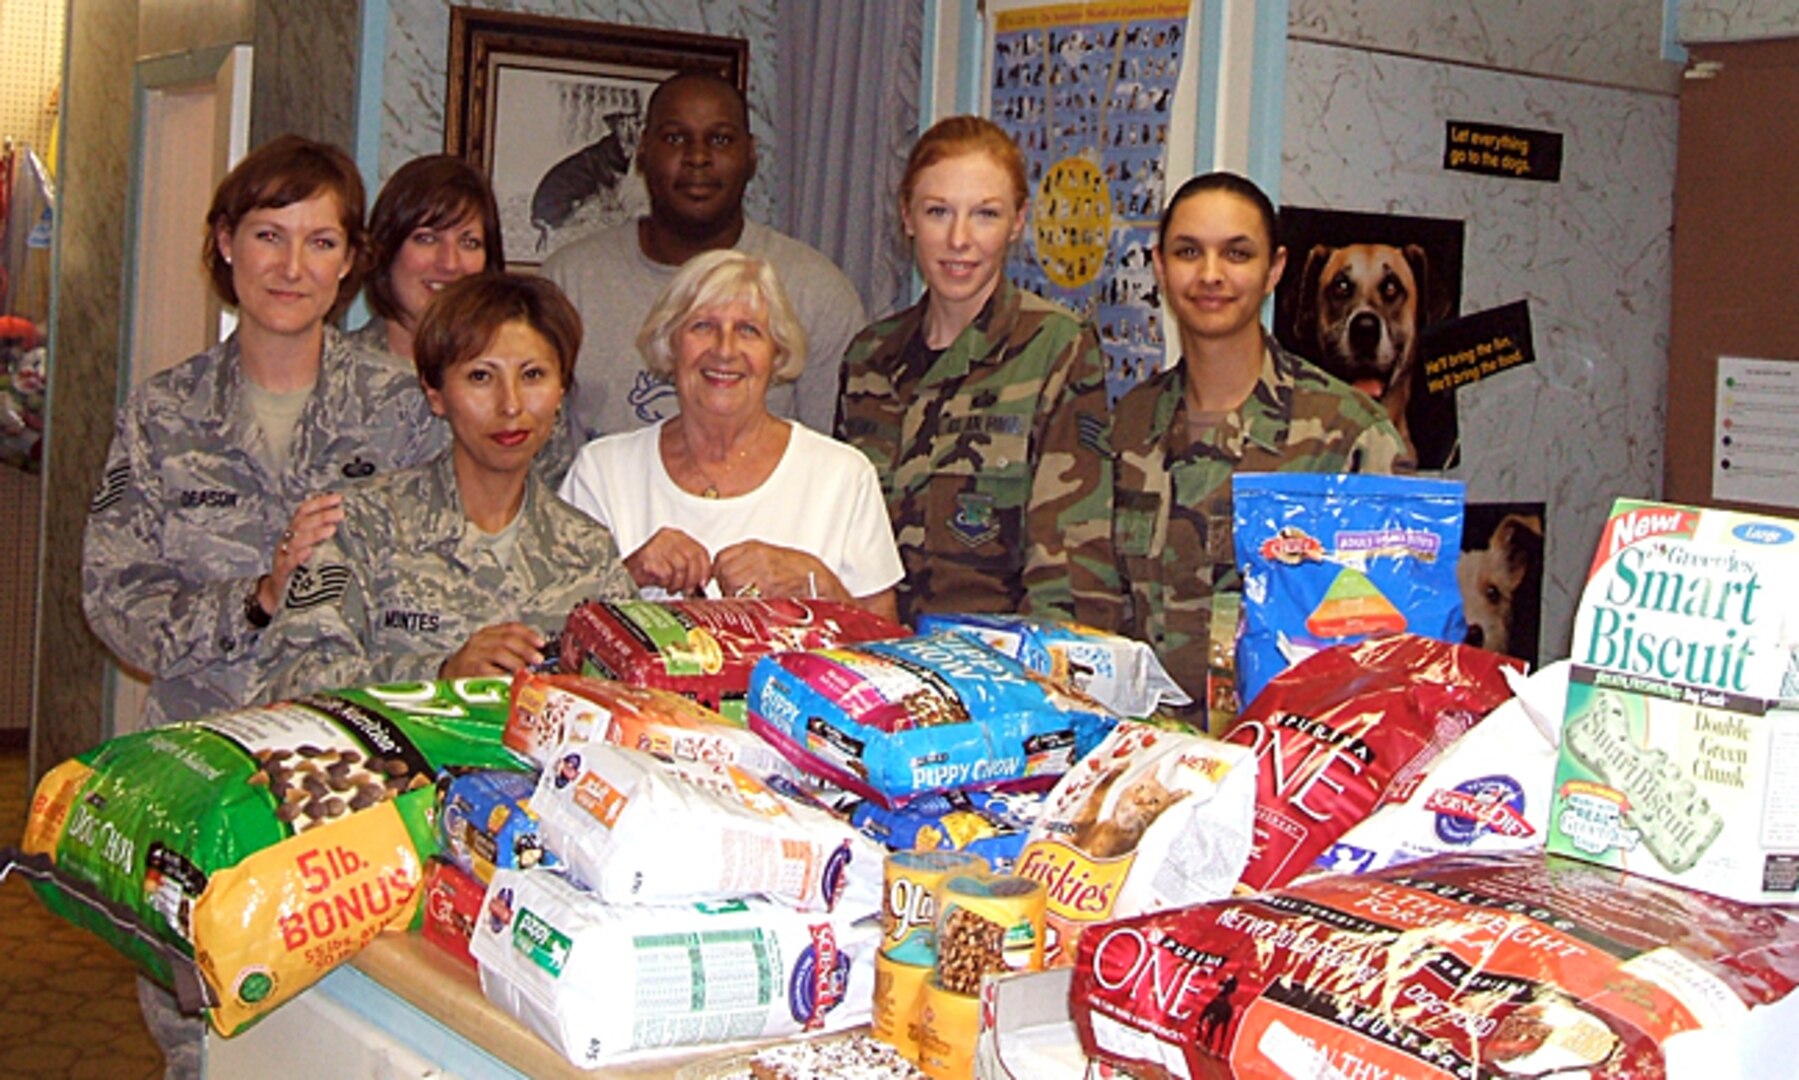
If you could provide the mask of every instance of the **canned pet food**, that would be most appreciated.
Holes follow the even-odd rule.
[[[930,968],[935,960],[936,892],[944,881],[953,876],[978,877],[986,867],[983,859],[967,853],[942,851],[908,851],[889,854],[884,860],[884,896],[881,915],[883,933],[881,954],[903,964]]]
[[[1016,971],[1035,971],[1043,969],[1044,943],[1045,891],[1042,882],[1016,875],[981,877],[962,875],[947,879],[938,891],[936,931],[936,981],[955,994],[977,994],[983,974],[1005,974]]]
[[[877,954],[875,962],[875,983],[872,1006],[871,1031],[874,1037],[892,1046],[907,1060],[917,1062],[920,1056],[919,1039],[919,1016],[923,991],[933,972],[930,966],[918,966],[897,962],[885,954]]]
[[[926,1075],[937,1080],[969,1080],[973,1076],[974,1050],[979,1030],[980,1003],[977,996],[952,992],[934,978],[926,981],[920,998],[918,1032],[919,1065]]]

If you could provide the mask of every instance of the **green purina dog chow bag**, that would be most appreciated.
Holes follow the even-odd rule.
[[[21,850],[0,852],[0,873],[23,872],[52,912],[103,937],[192,1008],[205,1007],[219,1032],[233,1034],[314,981],[389,926],[407,927],[416,916],[425,860],[439,849],[432,826],[435,780],[446,767],[524,768],[522,761],[499,744],[509,704],[506,679],[479,679],[341,690],[120,736],[52,769],[38,785]]]

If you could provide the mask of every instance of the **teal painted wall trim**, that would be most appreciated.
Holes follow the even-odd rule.
[[[1664,0],[1662,32],[1662,60],[1684,64],[1689,60],[1688,51],[1679,43],[1679,20],[1681,0]]]
[[[1255,6],[1256,18],[1253,34],[1253,73],[1248,152],[1248,175],[1279,205],[1284,135],[1284,108],[1288,10],[1288,0],[1258,0]]]
[[[956,102],[955,114],[972,114],[980,111],[982,96],[982,76],[986,43],[986,22],[981,13],[979,5],[971,0],[965,0],[962,4],[959,36],[961,45],[958,58]]]
[[[1195,135],[1195,148],[1191,174],[1196,175],[1214,170],[1217,155],[1220,69],[1223,55],[1223,14],[1224,0],[1204,0],[1201,4],[1201,35],[1197,77],[1196,111],[1198,119]],[[1178,183],[1171,167],[1169,178],[1170,195]]]

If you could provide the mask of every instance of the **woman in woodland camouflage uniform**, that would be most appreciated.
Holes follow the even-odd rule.
[[[865,328],[845,354],[836,435],[868,455],[879,475],[907,575],[898,592],[903,619],[928,611],[1030,612],[1108,626],[1117,623],[1119,600],[1108,541],[1105,362],[1093,327],[1064,309],[1009,284],[1003,273],[1010,249],[1023,233],[1028,192],[1022,155],[1010,138],[989,120],[964,115],[941,120],[922,136],[910,155],[899,190],[902,222],[928,293],[917,305]]]

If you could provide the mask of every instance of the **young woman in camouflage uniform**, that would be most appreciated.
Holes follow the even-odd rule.
[[[1286,260],[1272,203],[1252,182],[1230,173],[1211,173],[1191,179],[1178,190],[1161,218],[1153,269],[1182,344],[1182,361],[1129,391],[1115,410],[1113,440],[1117,458],[1112,537],[1131,598],[1131,634],[1153,645],[1164,665],[1196,701],[1190,720],[1205,716],[1209,670],[1229,668],[1241,582],[1234,565],[1231,477],[1235,472],[1390,472],[1411,467],[1404,442],[1379,406],[1365,395],[1285,351],[1260,326],[1260,307],[1276,288]],[[1234,705],[1227,683],[1213,687],[1213,724]]]
[[[452,284],[427,309],[416,334],[415,363],[432,411],[450,422],[452,449],[425,466],[390,474],[345,495],[341,527],[292,578],[262,647],[261,664],[271,698],[368,683],[507,674],[544,662],[546,644],[575,605],[586,599],[624,599],[638,596],[608,531],[556,497],[532,466],[558,424],[581,336],[580,317],[556,286],[543,278],[499,274],[470,277]]]
[[[836,435],[866,453],[878,472],[907,574],[898,591],[902,618],[930,611],[1031,612],[1109,626],[1117,622],[1118,589],[1108,547],[1105,363],[1094,328],[1068,311],[1008,283],[1003,272],[1010,248],[1024,230],[1028,192],[1022,155],[1006,134],[990,121],[965,115],[940,121],[922,136],[910,155],[900,187],[901,215],[928,293],[916,306],[869,326],[852,343],[845,358]]]
[[[124,663],[153,677],[143,721],[152,725],[241,706],[250,700],[257,641],[290,576],[339,518],[338,496],[325,493],[367,476],[427,460],[444,446],[443,427],[434,421],[413,377],[348,347],[327,321],[356,294],[362,272],[364,187],[352,161],[337,148],[286,135],[249,154],[221,183],[208,214],[203,259],[218,297],[237,308],[238,328],[226,341],[138,385],[120,412],[103,480],[92,504],[83,550],[84,606],[91,628]]]

